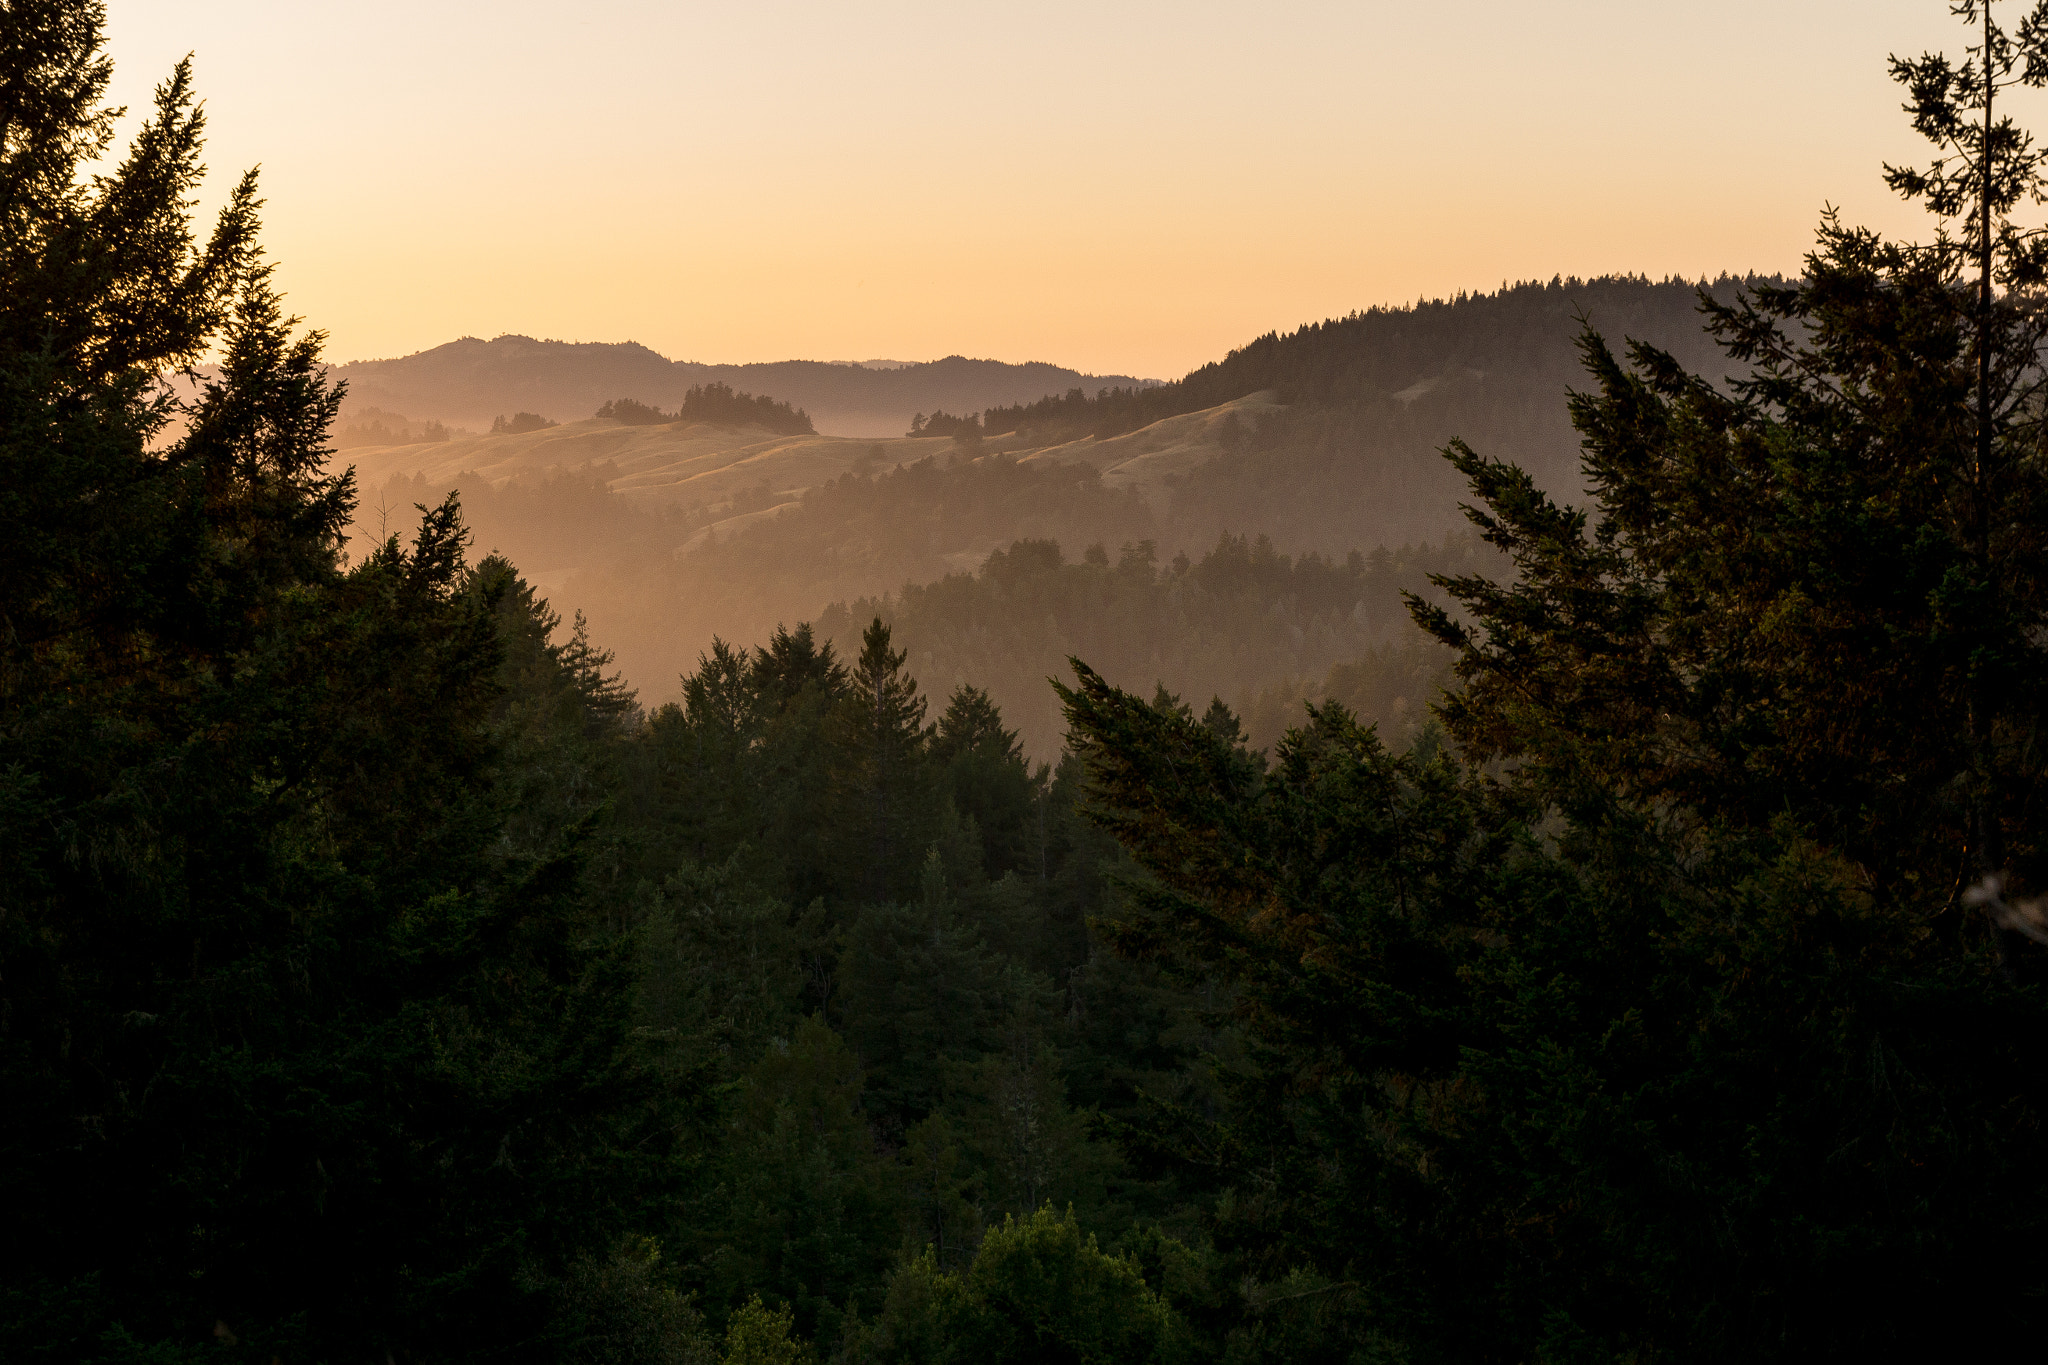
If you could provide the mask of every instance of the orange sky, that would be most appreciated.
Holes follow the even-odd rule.
[[[1878,163],[1921,157],[1883,68],[1887,52],[1965,45],[1942,0],[1723,0],[1711,5],[1600,0],[1215,4],[1208,0],[1003,3],[583,0],[582,4],[111,0],[117,99],[136,107],[179,54],[195,51],[217,182],[250,163],[263,165],[269,244],[294,309],[329,332],[335,360],[404,354],[465,334],[640,341],[676,358],[718,362],[971,355],[1171,378],[1262,332],[1360,307],[1555,274],[1795,269],[1824,201],[1858,221],[1919,234],[1925,217],[1888,201]],[[2028,95],[2022,109],[2048,128],[2048,101]]]

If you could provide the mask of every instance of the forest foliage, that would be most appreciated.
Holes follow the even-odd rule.
[[[1263,538],[1218,531],[1179,550],[1160,538],[1170,526],[1140,495],[1108,486],[1092,466],[991,456],[868,467],[789,499],[762,485],[742,492],[721,514],[776,511],[737,528],[615,492],[610,465],[500,482],[465,475],[454,480],[481,547],[504,553],[556,598],[580,604],[650,701],[667,698],[708,637],[761,639],[779,622],[813,618],[846,651],[873,613],[900,624],[899,637],[937,688],[968,680],[991,691],[1040,757],[1054,755],[1065,726],[1045,682],[1077,651],[1129,685],[1161,683],[1195,698],[1216,695],[1256,712],[1261,745],[1277,737],[1289,713],[1279,703],[1317,694],[1330,669],[1384,655],[1426,657],[1399,601],[1402,590],[1428,590],[1428,572],[1467,572],[1495,562],[1494,553],[1467,530],[1402,548],[1287,555]],[[360,545],[412,524],[409,509],[447,491],[418,476],[392,479],[367,494],[357,520]],[[1392,721],[1380,703],[1406,697],[1416,722],[1423,694],[1397,689],[1369,705],[1369,714]],[[1055,557],[1014,547],[1053,544]],[[1179,578],[1180,562],[1200,572]]]
[[[1070,562],[1057,540],[1021,540],[991,554],[977,570],[826,608],[817,618],[817,630],[844,650],[855,647],[862,624],[877,616],[891,627],[921,679],[936,687],[983,684],[1024,738],[1027,752],[1050,758],[1059,752],[1067,726],[1047,679],[1068,674],[1067,659],[1086,658],[1102,675],[1144,690],[1166,683],[1193,698],[1223,698],[1241,715],[1253,747],[1269,748],[1300,715],[1303,700],[1338,698],[1396,742],[1410,740],[1427,720],[1429,702],[1448,679],[1450,653],[1408,622],[1402,592],[1432,592],[1430,576],[1476,572],[1496,562],[1491,549],[1469,535],[1437,545],[1352,554],[1340,561],[1280,554],[1266,537],[1224,536],[1198,560],[1181,553],[1162,565],[1151,541],[1124,542],[1114,556],[1099,542]]]
[[[1702,301],[1738,379],[1706,381],[1670,352],[1581,333],[1584,506],[1467,442],[1448,449],[1482,541],[1342,561],[1228,539],[1198,563],[1023,539],[926,589],[700,652],[673,703],[643,707],[600,642],[503,555],[475,553],[456,498],[352,554],[353,480],[327,462],[340,395],[271,284],[249,175],[203,234],[191,220],[204,121],[182,62],[117,161],[99,4],[8,0],[0,86],[16,95],[0,170],[0,1125],[0,1353],[21,1361],[1126,1362],[1851,1360],[1999,1356],[2037,1341],[2048,1311],[2043,865],[2045,245],[2007,219],[2042,189],[2042,154],[1983,105],[1994,82],[2048,82],[2048,3],[2007,35],[1977,6],[1971,58],[1895,64],[1942,164],[1891,175],[1952,229],[1914,246],[1828,221],[1801,278]],[[1333,633],[1415,576],[1416,680],[1452,668],[1429,723],[1364,723],[1336,680],[1269,746],[1226,703],[1125,686],[1070,658],[1058,761],[1036,761],[975,671],[1005,648],[1299,647],[1260,614]],[[1034,495],[1096,499],[1101,490],[977,464]],[[835,495],[866,508],[878,479],[852,479]]]

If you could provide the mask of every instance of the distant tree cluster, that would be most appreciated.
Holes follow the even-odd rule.
[[[626,397],[603,404],[594,415],[626,425],[659,425],[680,422],[696,422],[724,426],[758,426],[779,434],[815,434],[814,425],[806,412],[765,395],[753,395],[736,391],[728,385],[714,382],[689,388],[677,412],[673,414]]]
[[[560,424],[538,414],[521,411],[508,417],[501,415],[495,417],[490,434],[521,434],[553,428]]]
[[[979,436],[983,429],[980,419],[977,415],[955,416],[939,409],[928,415],[921,413],[915,414],[907,435],[911,437],[959,437],[964,435]]]
[[[1054,443],[1090,436],[1106,437],[1137,429],[1177,410],[1170,400],[1144,398],[1163,388],[1104,387],[1091,396],[1079,387],[1029,403],[987,409],[982,418],[987,433],[1016,433],[1037,442]]]
[[[680,419],[678,415],[667,413],[652,405],[645,404],[630,398],[621,398],[603,403],[593,415],[600,420],[607,420],[630,426],[645,426],[670,424]]]
[[[355,411],[335,429],[331,442],[337,448],[401,445],[445,442],[451,439],[451,431],[437,420],[414,421],[401,414],[389,412],[374,406]]]

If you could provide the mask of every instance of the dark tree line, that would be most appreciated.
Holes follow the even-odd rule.
[[[1490,375],[1515,375],[1518,399],[1527,391],[1550,403],[1576,367],[1568,343],[1576,316],[1588,316],[1616,334],[1659,338],[1697,366],[1713,362],[1713,352],[1700,340],[1697,313],[1700,290],[1722,299],[1749,285],[1779,283],[1771,279],[1723,277],[1709,285],[1627,276],[1518,282],[1493,293],[1471,293],[1404,306],[1377,306],[1282,333],[1269,333],[1172,383],[1150,387],[1105,387],[1092,394],[1077,388],[1030,403],[990,409],[982,415],[982,427],[991,434],[1014,431],[1041,442],[1117,436],[1165,418],[1200,411],[1267,390],[1285,404],[1351,406],[1397,396],[1409,404],[1447,383]]]
[[[684,422],[694,422],[730,426],[758,426],[779,434],[816,434],[807,412],[767,396],[737,392],[725,383],[713,382],[689,387],[677,411],[669,414],[656,407],[627,397],[609,401],[596,410],[595,417],[628,425],[663,425]]]
[[[980,436],[983,430],[979,416],[971,413],[958,417],[941,410],[936,410],[927,416],[921,412],[915,414],[906,435],[910,437],[932,437],[975,438]]]
[[[580,809],[531,809],[515,770],[533,760],[506,706],[518,649],[500,625],[515,604],[503,573],[467,567],[456,507],[435,508],[408,545],[390,541],[350,567],[338,555],[354,498],[348,477],[327,473],[324,438],[340,396],[323,381],[316,334],[294,335],[257,246],[255,179],[244,177],[205,237],[190,225],[202,127],[187,63],[174,70],[125,156],[98,179],[79,172],[113,142],[97,4],[10,4],[0,56],[8,123],[0,164],[0,453],[0,597],[7,620],[0,669],[1,1160],[7,1265],[0,1314],[13,1360],[183,1360],[224,1346],[252,1359],[461,1353],[550,1336],[579,1257],[605,1254],[616,1217],[674,1187],[672,1099],[631,1039],[628,943],[584,908]],[[183,402],[162,381],[212,347],[219,367]],[[572,687],[579,655],[545,646],[532,667]]]

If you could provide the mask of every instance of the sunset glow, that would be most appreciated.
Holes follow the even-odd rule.
[[[295,309],[329,330],[336,360],[405,354],[469,333],[640,341],[675,358],[726,361],[968,355],[1053,361],[1093,371],[1175,376],[1262,332],[1361,307],[1562,274],[1796,269],[1824,201],[1862,222],[1919,233],[1922,221],[1883,191],[1879,163],[1916,154],[1883,58],[1948,39],[1940,7],[1897,0],[1685,7],[1613,3],[1334,4],[825,4],[800,0],[742,5],[390,3],[312,6],[209,0],[175,6],[119,0],[110,8],[117,99],[139,109],[151,84],[191,50],[208,103],[213,184],[248,164],[263,165],[268,241]]]

